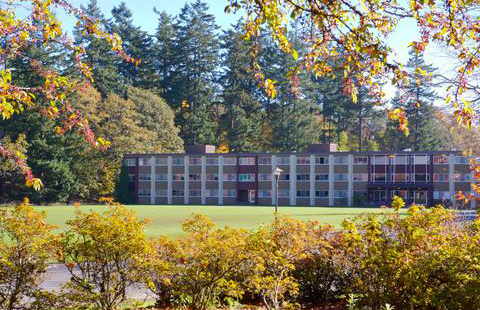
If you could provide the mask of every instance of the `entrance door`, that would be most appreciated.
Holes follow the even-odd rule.
[[[248,203],[249,201],[249,191],[247,190],[239,190],[238,196],[239,198],[239,202],[244,203]]]

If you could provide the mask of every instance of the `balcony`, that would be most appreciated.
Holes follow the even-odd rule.
[[[431,182],[389,182],[379,181],[375,181],[373,182],[369,182],[367,186],[370,189],[376,189],[374,188],[381,189],[429,189],[433,188]]]

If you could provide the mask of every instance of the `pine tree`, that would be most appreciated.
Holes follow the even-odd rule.
[[[110,93],[114,93],[124,95],[126,91],[125,84],[121,80],[118,70],[115,64],[118,60],[113,54],[109,45],[105,42],[91,35],[84,35],[78,27],[75,27],[73,32],[74,34],[76,44],[84,46],[86,51],[86,59],[82,59],[93,69],[94,87],[105,97]],[[97,4],[97,0],[91,0],[86,7],[80,6],[86,15],[100,22],[101,27],[106,27],[108,26],[104,16]]]
[[[414,151],[429,151],[441,149],[445,143],[436,133],[436,129],[438,125],[436,115],[435,117],[436,110],[433,104],[438,97],[434,88],[434,83],[435,73],[437,69],[428,64],[426,64],[421,54],[417,54],[414,50],[409,51],[410,58],[406,67],[407,71],[410,75],[407,86],[396,94],[392,101],[392,106],[405,109],[409,122],[410,135],[407,137],[396,129],[394,124],[390,121],[388,132],[391,150],[411,149]]]
[[[121,2],[119,6],[112,8],[112,18],[109,22],[109,28],[120,36],[123,42],[123,47],[128,55],[140,61],[140,65],[130,62],[116,61],[118,72],[122,75],[126,83],[133,86],[147,89],[153,86],[156,79],[155,70],[154,58],[153,38],[148,33],[133,25],[132,13],[127,7],[125,3]]]
[[[174,28],[178,35],[176,46],[177,59],[175,65],[175,73],[171,78],[172,92],[168,99],[170,104],[176,111],[176,123],[181,127],[181,136],[186,144],[215,144],[218,140],[218,113],[216,113],[218,91],[216,81],[219,65],[219,42],[217,32],[218,28],[213,15],[207,13],[208,5],[198,0],[191,4],[186,4],[182,9]]]
[[[260,104],[255,95],[258,90],[257,84],[253,77],[249,67],[249,53],[250,45],[243,40],[242,34],[234,29],[241,29],[242,23],[239,21],[233,29],[224,32],[222,39],[222,47],[225,51],[223,58],[225,73],[221,76],[221,81],[223,88],[223,105],[225,109],[223,119],[223,127],[226,132],[227,140],[230,151],[237,152],[258,152],[262,150],[262,113]]]

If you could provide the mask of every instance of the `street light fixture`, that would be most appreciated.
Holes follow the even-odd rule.
[[[278,167],[276,167],[273,171],[273,172],[275,179],[275,189],[276,187],[275,194],[275,217],[277,216],[278,208],[278,183],[280,175],[283,171],[283,170]]]

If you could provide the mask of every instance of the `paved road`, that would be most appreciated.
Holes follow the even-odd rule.
[[[41,288],[46,290],[53,291],[59,290],[62,286],[68,282],[70,278],[70,275],[66,267],[62,264],[52,264],[48,269],[45,276],[45,279],[40,286]],[[153,295],[143,286],[139,284],[138,286],[127,289],[127,297],[132,299],[143,300],[150,300],[154,299]]]

